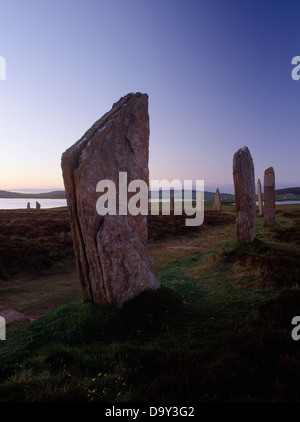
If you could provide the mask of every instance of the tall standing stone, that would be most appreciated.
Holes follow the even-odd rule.
[[[273,167],[270,167],[265,170],[264,175],[264,220],[265,224],[267,224],[271,225],[275,224],[275,175]]]
[[[146,290],[155,290],[161,286],[154,275],[153,260],[147,250],[147,216],[119,212],[120,206],[128,208],[122,199],[119,202],[119,172],[127,172],[128,183],[134,180],[141,180],[149,184],[148,156],[149,152],[149,132],[148,95],[139,93],[127,95],[114,104],[111,110],[98,120],[76,143],[62,154],[62,168],[77,266],[85,299],[98,303],[105,304],[110,303],[120,307],[126,301]],[[100,195],[96,191],[97,183],[102,180],[109,180],[115,183],[117,200],[116,215],[99,215],[96,211],[96,203]]]
[[[219,190],[217,187],[214,199],[213,208],[213,210],[220,211],[221,211],[221,202]]]
[[[41,206],[39,202],[37,200],[36,203],[36,210],[40,210],[41,208]]]
[[[262,216],[263,214],[263,203],[262,190],[261,183],[260,179],[258,179],[257,186],[258,205],[259,209],[259,215]]]
[[[254,167],[252,158],[248,147],[243,147],[234,154],[233,161],[233,176],[235,196],[236,210],[237,214],[236,223],[237,237],[240,242],[248,243],[252,243],[255,237],[256,200],[255,191]]]

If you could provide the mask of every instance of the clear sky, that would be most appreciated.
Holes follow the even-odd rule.
[[[277,187],[300,186],[299,160],[300,156],[300,82],[291,78],[292,58],[300,54],[300,0],[10,0],[0,0],[0,55],[6,59],[6,81],[0,81],[0,189],[43,188],[50,190],[63,187],[60,163],[62,153],[83,135],[85,131],[121,97],[129,92],[141,92],[149,94],[150,132],[150,179],[205,179],[205,189],[219,187],[221,192],[232,191],[232,159],[236,149],[248,145],[254,161],[256,178],[263,178],[264,169],[272,165],[275,170]]]

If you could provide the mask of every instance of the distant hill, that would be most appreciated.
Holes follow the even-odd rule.
[[[174,190],[172,188],[170,191],[170,196],[178,199],[183,196],[183,187],[182,189],[182,193],[179,188]],[[234,200],[234,194],[226,193],[220,193],[220,196],[222,200]],[[215,192],[204,191],[204,199],[207,200],[214,200],[215,194]],[[194,188],[192,191],[192,196],[194,200],[196,197],[196,191]]]
[[[3,190],[0,190],[0,198],[32,198],[55,199],[66,199],[66,194],[64,190],[51,191],[49,192],[35,194],[27,193],[12,192]],[[294,187],[290,188],[279,189],[275,190],[276,198],[277,200],[281,200],[300,199],[300,187]],[[220,193],[221,200],[234,200],[234,194],[228,193]],[[204,200],[213,200],[215,196],[215,192],[204,191]],[[175,197],[180,198],[180,190],[175,189]],[[193,189],[192,193],[194,200],[196,197],[196,191],[197,190]],[[174,191],[172,188],[169,196],[174,197]]]
[[[300,195],[300,187],[294,187],[292,188],[278,189],[275,191],[276,195]]]
[[[64,190],[58,191],[54,191],[35,194],[29,193],[9,192],[11,191],[0,190],[0,198],[33,198],[56,199],[65,199],[66,195]],[[204,198],[207,200],[214,199],[215,193],[216,192],[212,192],[204,191]],[[230,199],[234,198],[234,194],[224,193],[220,193],[221,199]],[[175,189],[175,196],[180,196],[180,190]],[[193,189],[193,198],[197,197],[196,196],[196,190]],[[171,188],[170,196],[174,196],[174,192]]]
[[[285,200],[300,200],[300,187],[291,187],[293,188],[278,189],[275,191],[276,195],[276,199],[280,201]]]
[[[15,193],[2,190],[0,190],[0,198],[14,198],[19,197],[19,194],[15,194]]]
[[[12,192],[3,190],[0,190],[0,198],[29,198],[58,199],[64,199],[66,198],[65,191],[54,191],[42,193],[35,194],[27,193]]]

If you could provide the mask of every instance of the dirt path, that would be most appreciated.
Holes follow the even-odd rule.
[[[12,308],[8,308],[3,304],[0,303],[0,317],[1,315],[4,319],[5,318],[6,323],[22,319],[30,319],[31,321],[31,317],[28,316],[15,310]]]

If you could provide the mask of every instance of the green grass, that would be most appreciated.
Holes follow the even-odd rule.
[[[120,309],[110,306],[101,306],[86,302],[70,287],[56,309],[30,323],[25,320],[9,324],[6,342],[0,342],[0,401],[7,401],[163,401],[300,401],[300,389],[298,385],[300,350],[296,342],[291,339],[291,319],[300,312],[299,265],[299,248],[295,234],[278,237],[278,231],[285,234],[291,226],[297,231],[298,207],[279,208],[277,223],[274,227],[264,227],[263,218],[257,217],[257,238],[252,245],[239,244],[235,239],[234,224],[231,220],[221,226],[204,227],[192,237],[182,235],[171,239],[151,241],[150,250],[155,259],[156,273],[162,287],[157,291],[145,292],[127,303]],[[56,279],[55,289],[62,294],[63,279],[56,276],[31,281],[28,285],[16,284],[4,290],[4,300],[24,311],[35,309],[39,301],[34,295],[34,287],[40,286],[51,303],[51,285]],[[71,286],[78,281],[72,272],[67,283]],[[194,249],[179,249],[189,244]],[[225,212],[235,212],[229,205]],[[176,244],[178,249],[169,249]]]
[[[6,306],[15,309],[19,312],[34,317],[41,315],[47,310],[50,310],[69,301],[81,297],[81,289],[78,277],[73,267],[56,265],[54,274],[30,280],[18,279],[12,283],[3,281],[1,291],[1,303],[5,303]],[[64,270],[63,274],[58,273],[60,270]]]

